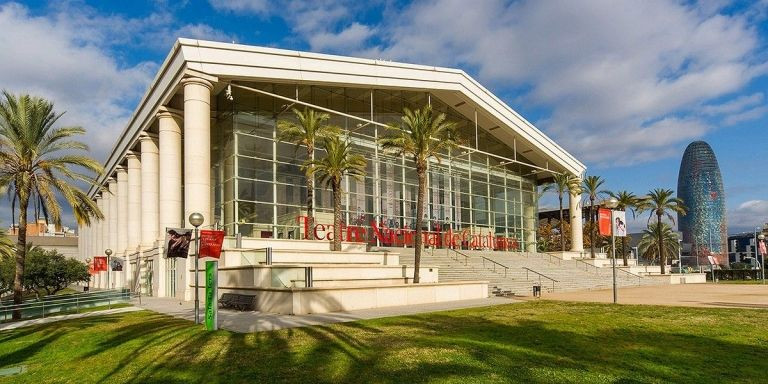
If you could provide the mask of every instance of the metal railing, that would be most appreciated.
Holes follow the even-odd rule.
[[[475,257],[481,258],[484,269],[492,271],[496,273],[502,273],[499,271],[503,270],[504,277],[508,276],[509,267],[502,264],[484,256],[479,255]],[[457,261],[462,262],[467,266],[469,259],[472,257],[454,249],[446,248],[448,256]],[[463,260],[459,259],[458,255],[465,257]],[[453,252],[455,257],[451,257],[451,252]]]
[[[593,272],[597,274],[599,270],[599,268],[593,264],[588,263],[580,259],[571,259],[574,261],[579,262],[585,265],[585,271],[589,271],[589,268],[592,268]]]
[[[540,255],[543,259],[544,255],[548,256],[548,260],[550,264],[554,264],[553,259],[557,260],[557,264],[560,265],[562,260],[561,258],[555,255],[553,255],[549,253],[536,253]]]
[[[264,248],[260,248],[246,249],[240,250],[241,258],[241,264],[244,265],[259,265],[257,264],[272,265],[273,264],[272,247],[266,247]]]
[[[643,279],[643,276],[636,274],[633,273],[617,267],[616,270],[620,271],[624,273],[638,278],[638,285],[641,285],[641,279]]]
[[[140,302],[140,294],[136,294],[127,289],[121,290],[107,290],[56,296],[49,296],[38,299],[25,301],[21,304],[16,304],[0,303],[0,321],[6,321],[11,320],[14,311],[21,311],[21,319],[27,319],[40,317],[44,318],[52,314],[61,314],[78,313],[83,309],[106,305],[109,309],[114,304],[124,303],[128,302],[133,298],[138,297]]]
[[[559,280],[557,280],[541,273],[526,267],[522,267],[526,272],[526,280],[529,280],[529,272],[531,272],[537,275],[538,275],[539,285],[543,284],[542,283],[541,281],[542,277],[546,279],[551,281],[552,285],[552,291],[554,291],[555,287],[555,283],[559,283]]]

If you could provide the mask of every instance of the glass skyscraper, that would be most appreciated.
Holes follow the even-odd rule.
[[[691,246],[690,256],[697,256],[699,264],[708,265],[707,256],[711,255],[717,257],[719,264],[728,264],[727,249],[727,230],[724,189],[722,178],[716,157],[710,145],[703,141],[696,141],[688,145],[683,155],[679,172],[678,183],[678,197],[682,199],[687,209],[687,214],[678,216],[679,228],[683,236],[683,242]]]

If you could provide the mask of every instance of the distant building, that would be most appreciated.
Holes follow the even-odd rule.
[[[724,188],[718,163],[712,148],[705,141],[696,141],[688,145],[683,155],[679,172],[677,192],[687,209],[687,214],[678,216],[678,226],[683,235],[683,243],[690,246],[690,255],[698,258],[699,264],[707,265],[707,256],[713,256],[717,258],[719,264],[728,264],[727,245],[727,229]]]
[[[48,223],[44,220],[41,219],[27,224],[27,236],[49,236],[68,237],[72,237],[76,235],[74,230],[64,226]],[[18,235],[19,231],[19,226],[16,224],[9,227],[7,231],[8,235]]]
[[[33,246],[38,246],[43,249],[48,250],[54,250],[68,258],[74,258],[83,261],[86,259],[79,254],[78,243],[78,237],[74,236],[39,236],[36,235],[27,237],[27,244]],[[16,244],[17,240],[17,235],[9,235],[8,237],[13,244]]]

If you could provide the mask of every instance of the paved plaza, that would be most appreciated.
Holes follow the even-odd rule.
[[[497,297],[490,298],[444,302],[438,303],[391,307],[317,314],[297,315],[290,315],[267,313],[252,311],[245,312],[230,310],[220,310],[218,315],[220,328],[236,332],[247,333],[317,325],[321,325],[369,319],[469,308],[515,303],[521,301],[516,299]],[[194,320],[194,303],[167,298],[142,298],[142,308],[192,321]],[[201,301],[200,318],[203,322],[204,305]]]
[[[709,283],[705,284],[689,284],[665,286],[652,286],[620,288],[618,292],[618,303],[625,304],[660,305],[698,307],[743,308],[757,308],[768,309],[768,285],[752,284],[727,284],[723,283],[715,284]],[[542,295],[544,300],[555,300],[612,303],[612,289],[586,291],[562,292]]]

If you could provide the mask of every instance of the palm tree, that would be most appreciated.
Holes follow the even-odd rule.
[[[643,231],[641,240],[638,244],[639,251],[649,259],[659,259],[663,274],[664,268],[668,255],[672,257],[678,253],[680,245],[677,234],[672,230],[670,226],[665,223],[660,223],[649,223],[648,228]]]
[[[553,182],[545,186],[544,191],[554,191],[558,194],[559,206],[559,215],[560,219],[559,223],[560,239],[560,250],[565,252],[565,240],[563,222],[564,224],[563,209],[563,195],[567,192],[577,194],[581,194],[581,187],[577,177],[566,173],[561,174],[555,174]]]
[[[674,197],[674,191],[670,189],[658,188],[649,192],[647,196],[640,203],[637,208],[639,212],[643,212],[647,210],[651,211],[649,218],[649,223],[655,213],[658,225],[662,225],[662,216],[666,215],[674,224],[674,216],[669,212],[685,215],[687,210],[680,198]],[[663,237],[663,231],[657,231],[657,239],[658,255],[660,255],[661,273],[665,274],[666,258],[666,254],[663,247],[667,246]]]
[[[592,224],[590,228],[590,245],[591,258],[595,258],[595,238],[596,234],[595,215],[596,215],[594,211],[595,203],[599,196],[607,192],[600,190],[601,186],[603,185],[605,180],[598,176],[593,175],[591,176],[587,176],[583,181],[582,186],[583,192],[587,193],[590,204],[589,207],[589,222]]]
[[[309,176],[318,175],[319,181],[332,189],[334,202],[334,224],[333,251],[341,251],[341,238],[342,234],[341,227],[342,222],[341,215],[341,204],[343,192],[342,187],[342,180],[345,175],[349,175],[360,179],[366,174],[366,160],[362,155],[351,153],[351,146],[349,142],[342,141],[339,137],[335,136],[324,139],[323,146],[326,152],[326,156],[320,159],[310,161],[305,166]]]
[[[393,134],[378,141],[384,150],[389,150],[398,156],[403,155],[408,156],[414,161],[418,178],[416,225],[414,269],[413,283],[419,283],[419,270],[423,242],[422,231],[424,212],[424,201],[427,188],[426,183],[426,173],[429,160],[433,157],[439,164],[441,160],[441,153],[459,145],[457,125],[453,122],[446,121],[446,115],[442,113],[435,113],[429,104],[421,109],[413,110],[405,107],[401,125],[396,123],[390,123],[389,128]]]
[[[622,190],[615,193],[613,192],[608,192],[609,195],[617,200],[618,202],[617,208],[626,211],[630,211],[634,219],[635,215],[635,209],[639,202],[638,197],[634,193]],[[628,266],[627,253],[627,244],[629,243],[630,239],[627,235],[621,239],[621,243],[622,247],[621,252],[622,253],[624,266]]]
[[[90,174],[100,175],[103,169],[98,162],[85,155],[76,154],[77,150],[88,151],[88,146],[70,137],[83,134],[84,130],[79,127],[53,127],[62,115],[54,112],[53,103],[41,98],[24,95],[16,96],[3,90],[0,102],[0,187],[8,188],[14,210],[17,202],[19,209],[19,232],[15,251],[14,304],[20,304],[22,299],[24,266],[27,248],[26,239],[27,213],[30,203],[34,205],[37,216],[41,210],[46,220],[51,219],[56,225],[61,223],[61,208],[57,200],[57,193],[72,207],[75,218],[79,224],[90,225],[91,217],[103,220],[103,215],[95,204],[74,182],[82,182],[92,186],[96,181]],[[14,319],[20,318],[20,311],[14,311]]]
[[[330,114],[314,111],[316,110],[306,108],[302,111],[295,108],[292,109],[298,123],[286,120],[281,120],[277,122],[278,134],[277,139],[295,144],[297,151],[299,146],[304,146],[307,153],[307,157],[304,164],[307,175],[306,182],[307,193],[306,197],[307,219],[308,228],[314,228],[314,209],[313,200],[315,181],[312,172],[312,166],[310,163],[314,158],[314,151],[317,144],[321,144],[322,140],[328,137],[337,135],[340,131],[338,127],[332,126],[326,123],[330,118]],[[309,234],[305,234],[305,239],[308,235]]]

